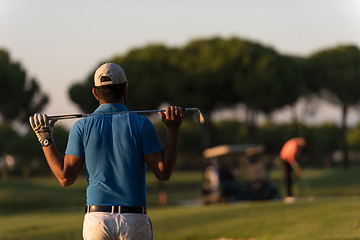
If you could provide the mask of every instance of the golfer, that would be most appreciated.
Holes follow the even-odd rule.
[[[167,136],[164,148],[160,145],[155,128],[148,118],[133,113],[123,114],[110,114],[118,112],[129,111],[125,105],[128,93],[128,83],[124,71],[119,65],[112,63],[105,63],[98,68],[94,76],[95,87],[93,89],[93,95],[98,100],[100,105],[95,111],[96,115],[83,118],[76,122],[70,132],[64,159],[60,154],[57,149],[52,136],[54,121],[49,121],[46,114],[36,114],[30,117],[29,121],[41,144],[47,161],[52,171],[63,187],[68,186],[74,183],[84,163],[87,177],[87,201],[83,226],[83,239],[88,240],[117,239],[127,240],[132,239],[153,239],[152,226],[146,210],[146,163],[159,180],[169,180],[175,165],[177,156],[179,131],[182,121],[183,110],[179,107],[173,106],[166,108],[166,112],[161,112],[163,122],[167,127]]]
[[[280,158],[282,159],[283,173],[285,188],[285,193],[286,195],[285,202],[291,202],[295,199],[293,197],[292,186],[292,179],[291,172],[294,171],[297,177],[301,177],[302,173],[302,169],[299,163],[299,158],[301,154],[302,150],[306,145],[306,140],[300,137],[296,137],[287,141],[283,146],[280,152]]]

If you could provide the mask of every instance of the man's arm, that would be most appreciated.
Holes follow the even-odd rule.
[[[162,113],[162,119],[163,123],[167,126],[167,135],[165,143],[164,150],[155,153],[144,155],[145,161],[149,167],[154,173],[157,178],[161,180],[165,181],[169,180],[172,174],[176,162],[178,150],[178,140],[179,136],[180,128],[182,122],[183,110],[179,107],[171,106],[166,109],[166,113]]]
[[[66,154],[64,159],[60,154],[53,140],[52,134],[55,122],[54,120],[50,122],[45,114],[37,114],[37,113],[32,116],[29,119],[30,124],[35,133],[38,138],[38,140],[43,146],[43,151],[47,161],[52,171],[63,187],[68,186],[74,183],[79,173],[84,162],[84,158],[74,156]]]
[[[56,147],[55,143],[53,143],[47,147],[43,147],[43,151],[49,166],[52,171],[62,186],[66,187],[71,185],[74,183],[80,172],[84,162],[84,158],[67,154],[66,153],[64,159],[60,154]]]
[[[297,177],[301,177],[302,175],[302,169],[298,162],[296,158],[295,157],[295,161],[291,164],[291,166],[294,170],[295,174]]]

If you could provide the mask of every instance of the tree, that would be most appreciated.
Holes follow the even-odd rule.
[[[178,93],[187,93],[177,97],[182,103],[182,105],[194,105],[201,109],[205,116],[204,137],[204,147],[210,147],[214,145],[216,141],[215,131],[211,120],[211,116],[213,112],[225,105],[235,105],[243,100],[242,96],[234,91],[234,83],[233,79],[234,69],[242,66],[235,66],[234,63],[239,57],[243,55],[247,48],[254,43],[233,37],[228,39],[224,39],[216,37],[209,39],[200,39],[189,42],[182,50],[178,60],[178,64],[186,74],[186,82],[176,88],[181,89]]]
[[[306,60],[305,71],[307,82],[307,86],[314,91],[320,92],[323,90],[330,94],[323,95],[329,100],[342,106],[341,129],[341,144],[344,157],[343,166],[347,167],[349,166],[347,137],[347,113],[349,107],[359,103],[360,99],[358,91],[360,88],[360,51],[358,47],[349,45],[350,46],[339,46],[322,50],[314,53]]]
[[[98,101],[93,97],[92,93],[92,89],[94,86],[94,77],[93,77],[96,70],[95,68],[85,79],[83,82],[80,82],[76,83],[69,88],[69,92],[68,93],[70,98],[84,113],[88,113],[92,112],[96,109],[98,105]]]
[[[248,43],[236,60],[232,64],[232,81],[234,85],[233,91],[240,96],[242,101],[246,104],[247,108],[248,141],[252,142],[256,141],[256,136],[255,132],[256,124],[256,117],[258,112],[262,112],[268,115],[276,109],[283,107],[287,105],[292,105],[299,97],[301,93],[300,68],[300,59],[293,57],[281,55],[277,53],[274,49],[266,47],[256,43]]]
[[[174,58],[178,53],[178,48],[169,48],[162,45],[149,45],[139,49],[134,49],[130,51],[123,57],[114,58],[113,61],[124,67],[129,83],[129,97],[128,106],[133,109],[157,109],[161,104],[165,103],[179,105],[176,96],[182,93],[177,93],[177,86],[184,81],[183,72],[178,68],[174,62]]]
[[[185,46],[181,48],[170,48],[160,45],[152,45],[129,51],[126,55],[116,57],[110,60],[121,65],[125,70],[129,83],[129,97],[128,106],[135,109],[154,108],[165,102],[186,107],[191,107],[195,106],[201,109],[206,119],[204,129],[204,148],[214,145],[216,136],[211,121],[211,114],[224,105],[231,106],[244,101],[252,111],[262,110],[269,113],[272,109],[292,102],[299,95],[293,91],[299,88],[294,87],[295,69],[295,61],[290,57],[280,57],[275,50],[263,46],[257,43],[233,37],[226,39],[215,37],[210,39],[199,39],[191,41]],[[85,110],[89,110],[96,106],[95,102],[87,100],[93,84],[92,73],[83,83],[74,85],[70,90],[71,98]],[[277,95],[283,95],[280,99]]]
[[[17,120],[23,122],[27,122],[29,116],[36,112],[41,111],[48,102],[48,97],[43,93],[41,91],[40,87],[35,79],[28,79],[25,71],[19,63],[11,61],[8,53],[4,50],[0,50],[0,86],[1,84],[0,93],[0,122],[7,121],[13,121]]]
[[[17,144],[19,141],[20,136],[19,135],[16,131],[14,131],[10,125],[6,123],[2,124],[0,124],[0,143],[1,141],[0,148],[0,156],[7,154],[11,154],[12,155],[16,154],[17,151],[18,153],[18,148]]]
[[[129,99],[126,105],[131,109],[136,110],[155,109],[159,107],[162,103],[174,100],[171,96],[172,91],[170,90],[176,81],[181,81],[181,74],[177,68],[172,65],[172,54],[177,50],[160,45],[150,45],[143,48],[133,49],[123,56],[117,56],[107,61],[119,64],[124,70],[129,83]],[[74,84],[70,89],[69,93],[72,100],[85,112],[92,112],[98,105],[97,101],[91,95],[91,90],[94,86],[93,77],[95,70],[93,70],[83,82]]]

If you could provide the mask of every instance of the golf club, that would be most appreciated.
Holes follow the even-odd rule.
[[[311,189],[308,183],[305,178],[301,177],[298,177],[297,179],[301,189],[302,189],[304,195],[307,200],[312,201],[314,198],[312,194]]]
[[[108,113],[101,113],[81,114],[72,114],[58,115],[48,116],[48,119],[51,120],[57,120],[70,119],[87,117],[91,116],[104,115],[109,115],[126,114],[130,113],[141,114],[146,114],[158,112],[165,112],[166,110],[162,109],[164,110],[149,110],[129,111],[122,112]],[[186,112],[196,112],[196,116],[201,125],[202,124],[204,123],[204,119],[199,109],[197,108],[183,108],[183,111]]]

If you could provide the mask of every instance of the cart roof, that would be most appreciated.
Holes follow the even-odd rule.
[[[203,151],[203,157],[206,158],[210,158],[222,156],[232,154],[243,154],[249,156],[257,154],[260,154],[264,152],[265,148],[263,145],[257,144],[231,144],[227,145],[221,145],[210,148],[207,149]]]

